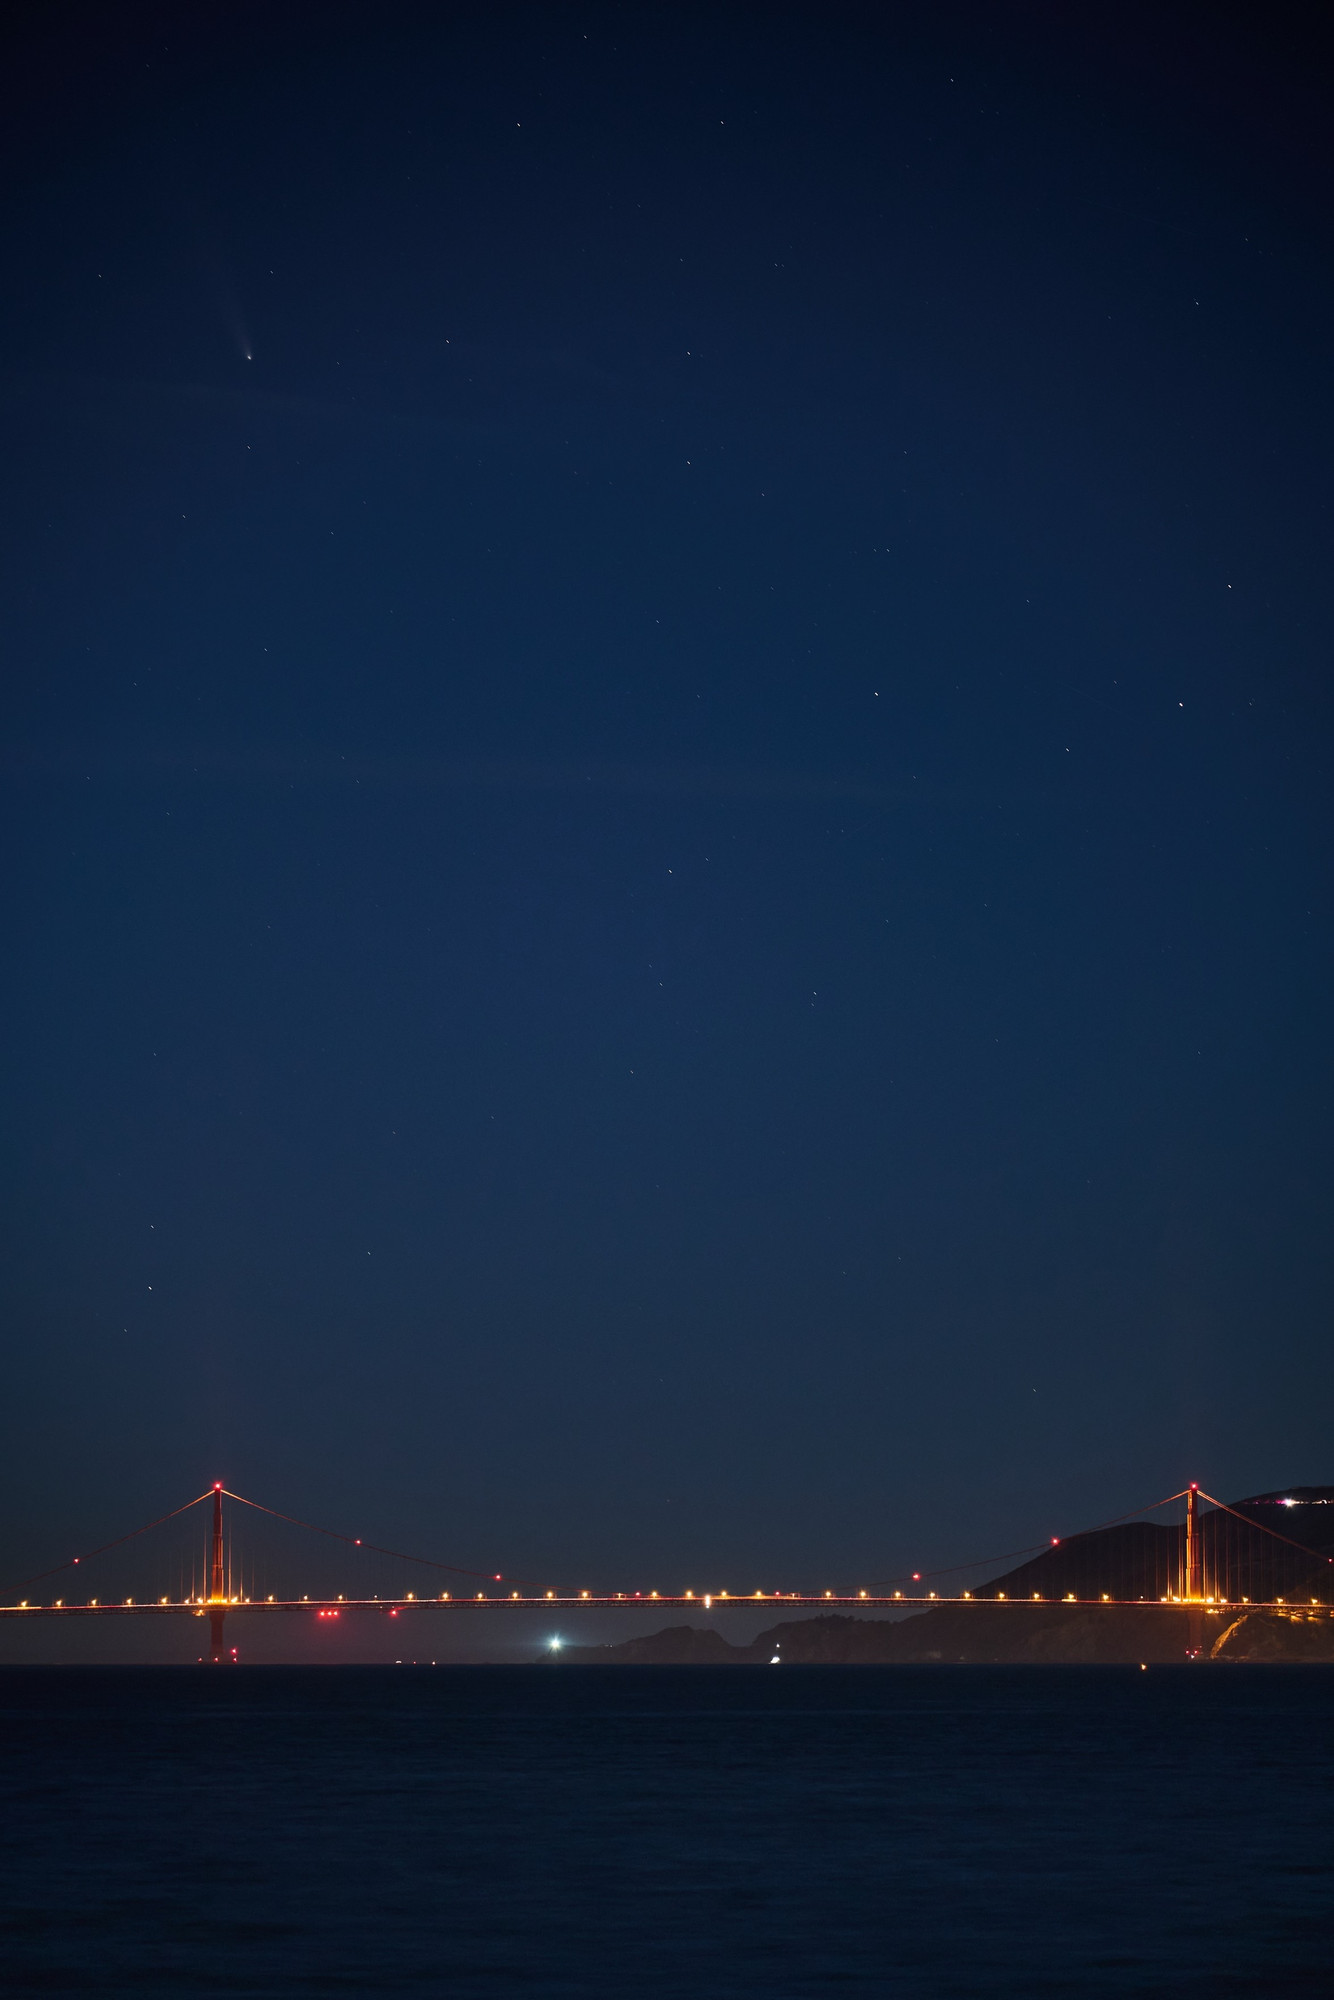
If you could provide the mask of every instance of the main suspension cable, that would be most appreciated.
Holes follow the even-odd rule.
[[[1262,1523],[1241,1514],[1234,1508],[1197,1489],[1211,1505],[1232,1516],[1247,1526],[1267,1535],[1297,1550],[1314,1562],[1324,1561],[1328,1564],[1334,1564],[1334,1558],[1297,1541]]]
[[[127,1542],[176,1517],[212,1497],[214,1489],[210,1488],[207,1492],[156,1519],[88,1552],[82,1557],[77,1556],[62,1564],[35,1575],[15,1586],[15,1590],[22,1590],[120,1546]]]
[[[257,1511],[351,1546],[396,1559],[450,1573],[491,1581],[505,1581],[503,1574],[486,1572],[386,1548],[292,1516],[224,1488],[221,1489],[227,1497]]]
[[[1049,1538],[1046,1542],[1008,1553],[911,1574],[910,1578],[899,1576],[873,1583],[870,1588],[887,1588],[893,1584],[955,1574],[972,1569],[987,1567],[999,1562],[1012,1561],[1027,1555],[1035,1555],[1142,1516],[1183,1498],[1189,1489],[1183,1490],[1150,1504],[1066,1537]]]

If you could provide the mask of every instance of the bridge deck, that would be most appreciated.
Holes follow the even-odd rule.
[[[836,1612],[887,1610],[920,1612],[948,1606],[1059,1606],[1105,1610],[1132,1608],[1194,1609],[1217,1613],[1263,1610],[1334,1615],[1334,1605],[1314,1599],[1232,1600],[1215,1599],[1187,1600],[1179,1597],[1131,1599],[1052,1597],[909,1596],[898,1594],[704,1593],[673,1595],[657,1593],[602,1594],[564,1593],[347,1598],[244,1598],[29,1604],[0,1605],[0,1618],[178,1615],[207,1616],[210,1612],[323,1613],[364,1610],[396,1614],[408,1611],[547,1611],[634,1610],[706,1612],[744,1608]]]

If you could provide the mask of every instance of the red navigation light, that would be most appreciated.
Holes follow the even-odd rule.
[[[1051,1546],[1059,1546],[1059,1538],[1053,1537],[1051,1540]]]
[[[921,1574],[914,1572],[912,1575],[912,1580],[921,1580]]]
[[[223,1482],[219,1481],[215,1482],[213,1490],[218,1491],[223,1490]]]
[[[72,1559],[73,1564],[77,1565],[80,1559],[76,1557]]]
[[[500,1581],[504,1578],[497,1572],[493,1580]]]
[[[361,1546],[361,1538],[355,1538],[355,1546]]]
[[[1198,1482],[1191,1482],[1190,1491],[1199,1491]]]

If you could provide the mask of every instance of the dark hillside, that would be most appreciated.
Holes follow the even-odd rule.
[[[1232,1503],[1225,1509],[1202,1508],[1200,1519],[1206,1594],[1261,1602],[1278,1598],[1334,1604],[1334,1488],[1293,1488]],[[1183,1591],[1184,1527],[1137,1521],[1069,1538],[972,1592],[978,1598],[1100,1599],[1154,1601]]]
[[[1148,1522],[1133,1522],[1088,1534],[1070,1537],[1004,1575],[974,1590],[971,1595],[979,1599],[1028,1598],[1060,1599],[1070,1595],[1082,1600],[1096,1600],[1104,1594],[1117,1601],[1141,1599],[1151,1601],[1179,1592],[1183,1558],[1183,1530]]]
[[[898,1622],[831,1615],[776,1625],[748,1646],[732,1647],[714,1631],[679,1627],[612,1646],[565,1648],[559,1659],[570,1664],[639,1665],[726,1664],[745,1665],[1102,1664],[1157,1665],[1182,1663],[1197,1643],[1203,1659],[1263,1662],[1334,1662],[1334,1620],[1302,1614],[1199,1612],[1179,1608],[983,1602],[977,1606],[945,1605]]]

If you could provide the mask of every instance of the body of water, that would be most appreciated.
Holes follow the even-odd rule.
[[[1334,1668],[1169,1668],[378,1668],[12,1669],[0,1671],[4,1811],[0,1898],[0,1975],[12,1993],[146,1995],[724,1996],[1133,1996],[1328,1995],[1334,1988],[1329,1919],[1334,1902]]]

